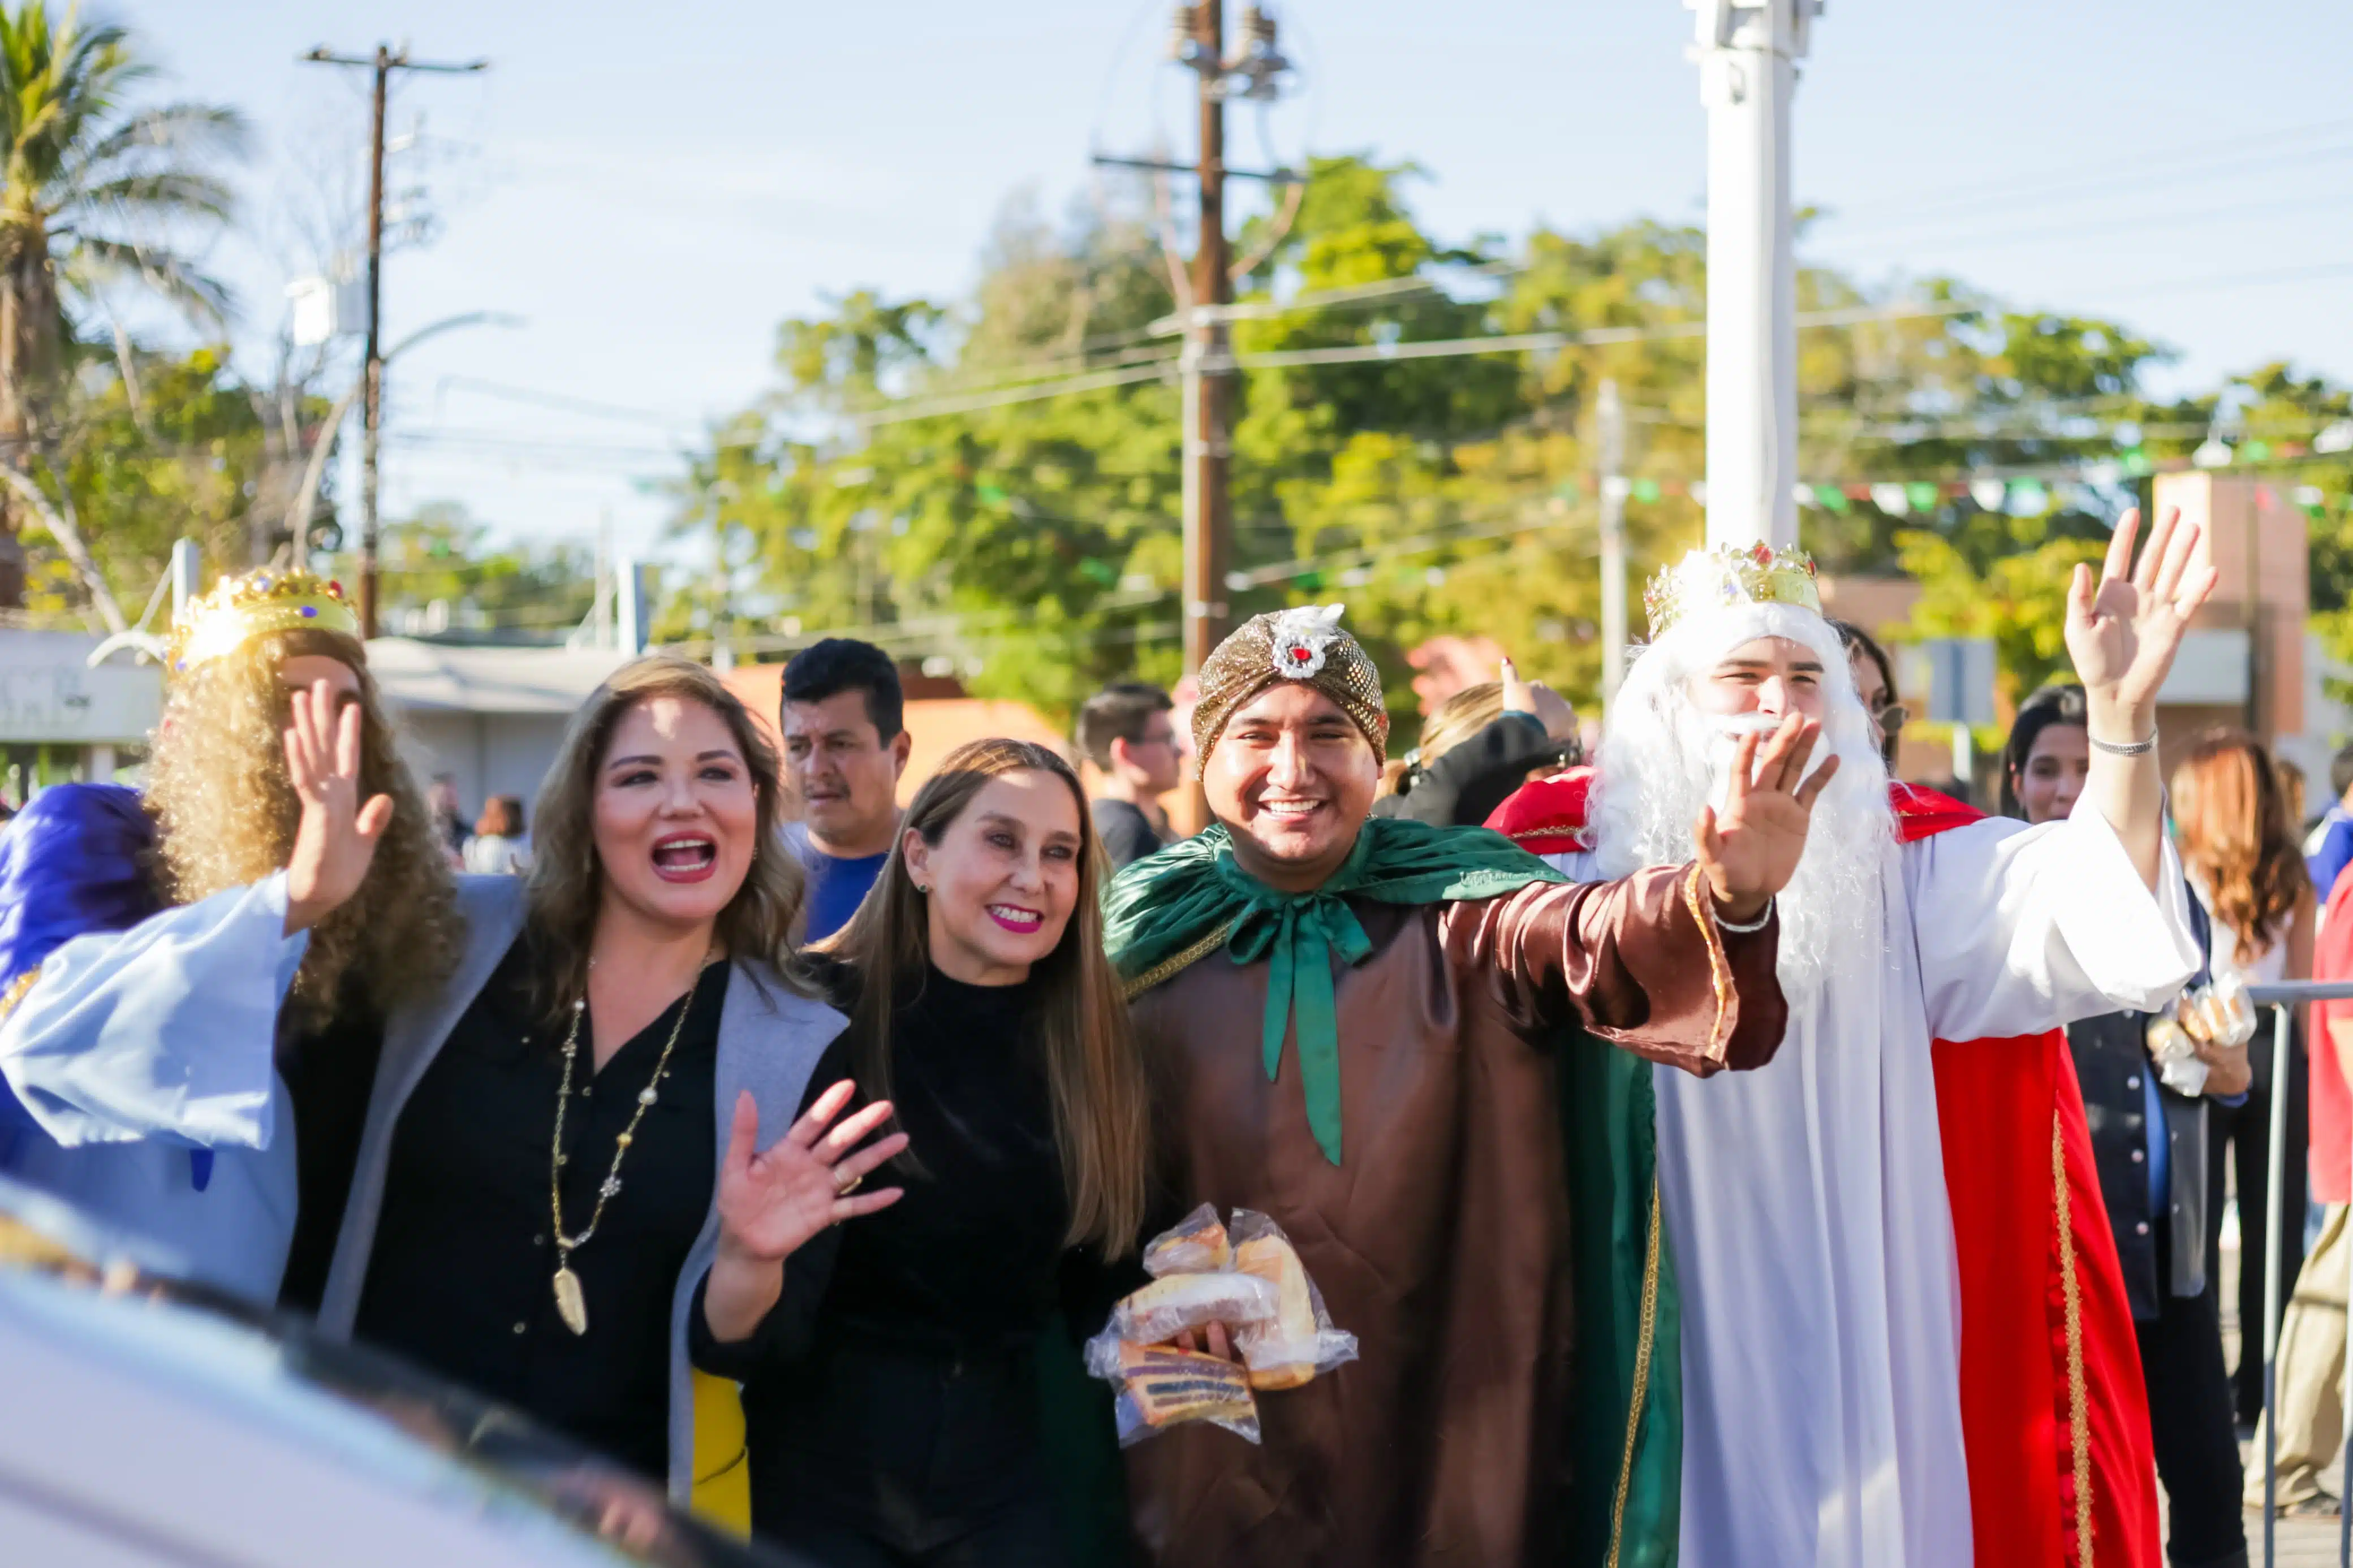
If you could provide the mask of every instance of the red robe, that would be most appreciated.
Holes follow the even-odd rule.
[[[1961,1410],[1978,1563],[1984,1568],[2156,1568],[2162,1559],[2149,1423],[2132,1316],[2097,1178],[2082,1097],[2063,1031],[2008,1039],[1933,1043],[1933,1065],[1959,1291]],[[1521,788],[1486,823],[1539,855],[1583,850],[1589,768]],[[1979,819],[1983,813],[1936,792],[1903,784],[1891,786],[1902,841],[1908,843]]]

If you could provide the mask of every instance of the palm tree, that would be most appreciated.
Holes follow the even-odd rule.
[[[216,234],[232,216],[234,193],[209,167],[243,153],[247,126],[232,109],[188,102],[136,110],[126,100],[154,70],[135,55],[124,27],[80,22],[76,6],[54,20],[45,0],[0,1],[0,609],[23,604],[22,552],[10,496],[40,514],[85,582],[109,629],[121,629],[121,616],[86,549],[52,458],[68,353],[78,340],[77,319],[103,310],[103,293],[118,285],[142,288],[200,320],[219,322],[227,310],[227,291],[174,244]],[[53,494],[37,481],[37,468],[51,471]]]

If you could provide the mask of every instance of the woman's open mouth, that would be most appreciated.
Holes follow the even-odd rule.
[[[990,917],[1005,930],[1018,934],[1034,934],[1042,924],[1042,913],[1018,906],[999,904],[987,906]]]
[[[652,861],[658,876],[669,882],[691,883],[707,879],[715,869],[717,856],[715,841],[707,836],[699,834],[678,834],[657,840],[652,848]]]

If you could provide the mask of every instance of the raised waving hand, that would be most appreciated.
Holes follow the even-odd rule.
[[[1794,874],[1804,851],[1814,804],[1840,766],[1832,754],[1809,777],[1804,771],[1820,733],[1820,723],[1791,712],[1768,738],[1753,733],[1742,737],[1731,768],[1724,806],[1704,806],[1694,826],[1699,861],[1722,916],[1741,924],[1757,918]]]
[[[895,1186],[868,1193],[857,1191],[866,1175],[907,1148],[908,1137],[901,1131],[865,1142],[892,1114],[890,1101],[872,1103],[828,1130],[853,1095],[855,1084],[844,1079],[827,1089],[769,1151],[755,1153],[758,1115],[750,1093],[739,1094],[717,1192],[721,1249],[743,1259],[765,1263],[781,1261],[829,1225],[886,1208],[902,1194]]]
[[[282,737],[290,777],[302,808],[288,867],[287,935],[308,929],[352,898],[364,880],[382,835],[393,816],[394,804],[389,795],[361,795],[363,713],[356,700],[342,703],[331,682],[322,679],[310,689],[292,691],[290,719]]]

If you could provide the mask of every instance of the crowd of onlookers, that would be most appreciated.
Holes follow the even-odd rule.
[[[2242,1469],[2239,1445],[2263,1412],[2263,1327],[2267,1287],[2284,1301],[2276,1419],[2281,1502],[2292,1510],[2336,1511],[2331,1464],[2344,1431],[2337,1394],[2346,1350],[2347,1213],[2353,1193],[2353,1004],[2319,1004],[2294,1024],[2284,1078],[2275,1071],[2269,1008],[2246,1044],[2200,1043],[2195,1068],[2161,1071],[2150,1055],[2151,1016],[2122,1013],[2072,1025],[2066,1034],[2137,1328],[2160,1476],[2170,1501],[2171,1559],[2183,1563],[2244,1561],[2241,1506],[2261,1502],[2262,1472]],[[2302,778],[2243,731],[2212,730],[2193,740],[2168,780],[2175,838],[2207,964],[2197,984],[2353,979],[2353,745],[2334,759],[2329,805],[2300,837]],[[899,801],[912,748],[897,665],[872,644],[828,638],[799,652],[783,670],[779,712],[785,790],[794,816],[779,831],[806,878],[806,941],[834,939],[867,898],[905,826]],[[1389,763],[1374,812],[1439,824],[1479,824],[1525,781],[1578,769],[1586,760],[1578,717],[1565,700],[1503,661],[1499,679],[1454,690],[1428,713],[1415,746]],[[1094,694],[1075,715],[1073,767],[1083,766],[1095,837],[1113,868],[1148,856],[1183,836],[1165,803],[1181,784],[1190,742],[1185,693],[1124,681]],[[2067,816],[2083,787],[2090,758],[2084,689],[2053,685],[2022,702],[2000,760],[1999,811],[2034,824]],[[471,873],[522,874],[533,849],[520,798],[493,795],[469,823],[452,777],[433,778],[427,801],[449,865]],[[1856,685],[1892,766],[1905,718],[1887,654],[1862,629],[1841,625]],[[2221,1266],[2225,1215],[2236,1200],[2238,1365],[2226,1364]],[[2271,1194],[2270,1126],[2283,1100],[2282,1192]],[[2263,1216],[2274,1200],[2286,1218],[2273,1257]]]

